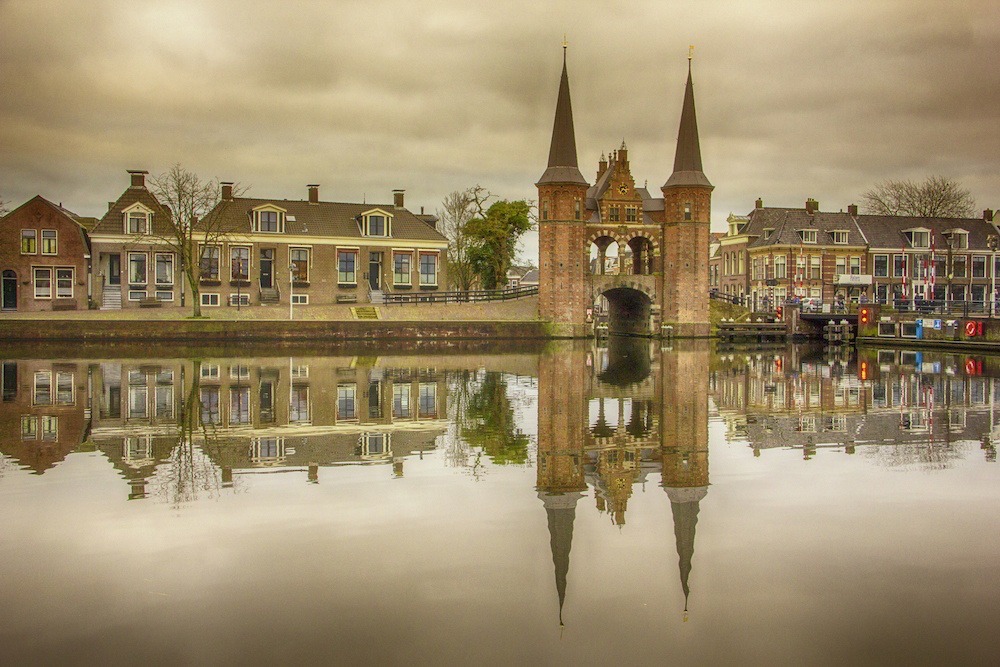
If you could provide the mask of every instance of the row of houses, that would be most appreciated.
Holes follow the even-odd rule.
[[[987,303],[996,300],[1000,268],[1000,237],[992,210],[984,210],[982,218],[934,218],[859,214],[856,204],[848,207],[847,211],[823,212],[815,199],[808,199],[803,208],[765,207],[759,198],[749,215],[729,215],[727,232],[713,238],[709,267],[711,288],[751,307],[766,310],[792,299],[811,299],[827,303],[868,301],[886,304],[926,300]]]
[[[205,232],[195,232],[198,284],[201,307],[222,307],[248,305],[363,303],[380,301],[385,291],[420,292],[443,290],[447,287],[447,239],[438,229],[436,216],[408,211],[404,204],[404,190],[394,190],[392,204],[347,203],[320,201],[319,185],[308,185],[308,197],[303,200],[269,199],[237,196],[231,183],[221,183],[218,204],[199,221]],[[80,216],[38,195],[0,219],[0,269],[3,311],[35,311],[97,308],[110,309],[190,305],[190,287],[185,284],[171,210],[156,198],[146,183],[147,171],[129,169],[130,184],[100,219]]]

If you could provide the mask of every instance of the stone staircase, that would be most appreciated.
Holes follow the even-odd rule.
[[[370,303],[378,305],[379,304],[385,304],[384,293],[382,290],[370,290]]]
[[[102,299],[101,310],[118,310],[122,308],[122,295],[119,286],[106,286],[102,294]]]
[[[277,288],[262,288],[260,290],[260,301],[261,305],[274,305],[280,303],[280,295]]]

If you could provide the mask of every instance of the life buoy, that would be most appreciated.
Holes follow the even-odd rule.
[[[965,332],[968,337],[972,337],[976,336],[977,332],[977,322],[970,320],[965,323]]]
[[[965,371],[967,375],[976,375],[976,362],[972,359],[967,359],[965,363]]]

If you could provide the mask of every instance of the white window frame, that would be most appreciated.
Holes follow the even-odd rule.
[[[127,272],[127,285],[139,285],[144,286],[149,284],[148,278],[149,260],[149,255],[145,252],[127,252],[127,264],[126,268]],[[143,260],[143,280],[132,280],[132,265],[134,256],[136,258],[141,257]]]
[[[127,208],[123,211],[123,232],[128,235],[137,236],[146,235],[150,233],[151,225],[152,211],[141,204],[137,203]],[[131,231],[132,216],[135,216],[135,220],[142,220],[141,224],[141,228],[136,231]]]
[[[40,230],[38,251],[41,255],[52,256],[58,255],[58,231],[54,229],[43,229]],[[49,253],[45,249],[47,237],[47,233],[51,234],[52,243],[53,249]]]
[[[171,290],[155,290],[155,297],[158,301],[165,302],[174,302],[174,292]]]
[[[221,280],[221,264],[222,246],[219,244],[199,244],[199,274],[200,280],[212,281]],[[205,262],[210,259],[213,251],[217,254],[216,258],[215,276],[205,274],[203,267]]]
[[[393,214],[387,211],[380,209],[373,209],[362,213],[362,233],[364,237],[381,238],[390,238],[392,235],[392,228]],[[371,219],[375,217],[380,217],[384,219],[384,234],[373,234],[371,230]]]
[[[250,294],[245,292],[241,293],[235,293],[229,294],[228,302],[230,306],[250,306]]]
[[[890,277],[892,268],[891,255],[883,253],[874,254],[873,265],[873,273],[874,277],[879,277],[886,278]],[[885,273],[883,274],[878,273],[878,262],[879,258],[884,258],[885,262]]]
[[[219,293],[211,293],[201,292],[200,295],[201,307],[220,307],[221,302]]]
[[[309,305],[309,294],[292,294],[291,299],[291,303],[294,305]]]
[[[293,259],[292,255],[296,252],[305,252],[305,277],[303,278],[298,276],[296,270],[296,274],[293,278],[295,282],[304,283],[309,283],[311,264],[311,248],[300,246],[291,246],[289,249],[289,264],[293,266],[297,266],[300,260]]]
[[[399,287],[412,287],[413,259],[413,252],[409,250],[405,251],[396,251],[394,250],[392,254],[393,268],[393,285]],[[408,258],[409,267],[406,276],[405,281],[398,280],[399,273],[397,273],[396,264],[396,257],[404,257]]]
[[[252,228],[255,233],[270,234],[284,234],[287,217],[287,211],[272,204],[258,207],[252,210]],[[261,227],[261,213],[275,213],[277,218],[276,230],[266,230]]]
[[[418,255],[418,265],[419,283],[421,287],[438,287],[439,277],[440,253],[436,251],[419,250]],[[433,257],[434,265],[434,270],[432,278],[432,282],[429,280],[425,280],[425,275],[423,271],[423,257]]]
[[[51,300],[53,297],[53,267],[33,267],[32,272],[32,277],[34,296],[35,300]],[[47,275],[47,288],[41,287],[39,283],[39,275]]]
[[[774,279],[783,279],[787,278],[787,259],[785,255],[776,255],[774,259]]]
[[[832,240],[834,244],[841,245],[847,245],[849,242],[849,232],[846,230],[835,230],[831,232]]]
[[[252,274],[252,246],[244,244],[230,244],[229,249],[230,260],[229,263],[229,280],[232,282],[249,282]],[[237,278],[234,274],[234,250],[246,250],[246,276]]]
[[[20,255],[37,255],[39,248],[39,238],[38,231],[34,229],[21,229],[20,238]],[[32,250],[25,250],[25,241],[30,239]]]
[[[337,264],[336,266],[338,282],[339,285],[357,285],[358,266],[360,255],[360,248],[337,248]],[[354,254],[354,262],[353,279],[344,279],[341,270],[341,255]]]
[[[817,236],[818,230],[814,229],[803,229],[799,231],[802,242],[806,244],[817,244]]]
[[[70,299],[74,298],[76,277],[74,267],[55,267],[54,272],[55,296],[60,299],[65,298]],[[63,291],[63,282],[68,281],[68,293]],[[60,276],[60,272],[66,272],[67,270],[69,273],[68,279],[64,276]]]
[[[174,271],[174,253],[154,253],[154,280],[156,285],[173,286],[175,278]],[[159,277],[159,267],[161,258],[165,258],[169,261],[167,262],[168,270],[168,279],[165,281],[161,281]]]

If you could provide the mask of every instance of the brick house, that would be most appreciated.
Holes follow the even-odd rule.
[[[34,312],[67,309],[86,309],[88,305],[88,286],[87,281],[90,250],[81,217],[37,195],[7,215],[0,219],[0,274],[2,278],[2,311]]]
[[[202,221],[206,228],[223,230],[224,239],[211,245],[201,264],[201,301],[203,306],[266,304],[270,303],[319,304],[379,302],[385,291],[421,292],[443,290],[447,285],[446,259],[447,239],[435,227],[436,217],[412,213],[404,207],[404,191],[395,190],[393,204],[344,203],[319,201],[319,185],[309,185],[307,200],[288,200],[235,197],[231,183],[223,183],[220,202]]]
[[[145,185],[146,170],[129,170],[130,185],[115,202],[110,202],[108,210],[89,232],[93,259],[91,263],[93,298],[101,309],[133,308],[152,303],[167,305],[181,305],[182,282],[178,268],[178,258],[164,239],[170,234],[170,211],[157,200]]]

